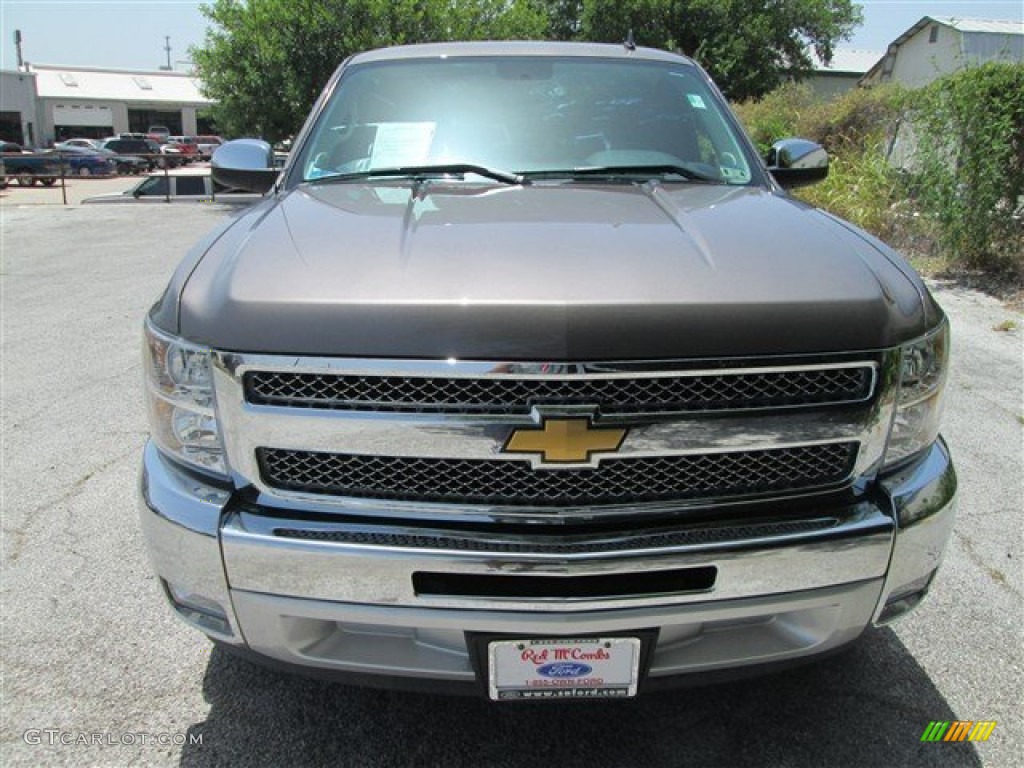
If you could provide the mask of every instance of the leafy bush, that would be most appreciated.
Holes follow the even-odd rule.
[[[940,223],[943,247],[965,266],[1024,277],[1024,64],[993,62],[948,76],[910,95],[909,116],[916,138],[913,158],[920,204]]]
[[[736,111],[762,153],[777,139],[796,135],[819,142],[830,152],[831,171],[824,183],[798,191],[800,197],[864,228],[913,255],[939,255],[947,265],[1024,278],[1024,64],[991,63],[944,77],[924,89],[909,91],[891,85],[855,89],[833,101],[820,103],[806,86],[786,84],[759,101],[736,105]],[[909,172],[897,171],[886,162],[886,149],[901,121],[911,128]]]
[[[881,144],[900,116],[907,93],[897,86],[885,86],[868,89],[855,88],[832,101],[822,102],[806,84],[786,83],[757,102],[744,102],[733,107],[760,150],[766,151],[773,142],[781,138],[797,136],[818,142],[831,153],[840,153],[851,150],[862,150],[873,144]]]
[[[829,175],[822,183],[799,190],[798,196],[811,204],[826,210],[865,229],[898,248],[904,248],[920,241],[921,220],[907,198],[904,181],[887,163],[879,146],[873,145],[863,150],[832,154]]]
[[[814,100],[814,95],[809,85],[790,82],[783,85],[756,101],[748,101],[733,105],[734,110],[755,143],[760,153],[764,155],[774,142],[782,138],[798,136],[802,114],[812,107]]]
[[[872,232],[897,247],[921,248],[924,223],[908,203],[908,195],[901,175],[885,162],[885,148],[891,131],[897,123],[905,96],[902,90],[889,86],[871,89],[855,89],[830,102],[819,101],[808,86],[790,83],[781,87],[761,100],[738,105],[735,110],[762,153],[777,139],[797,136],[813,140],[825,147],[830,155],[830,174],[824,182],[796,193],[803,199]]]
[[[884,148],[901,115],[908,93],[897,85],[884,85],[872,88],[855,88],[831,102],[816,102],[803,111],[797,127],[798,135],[815,141],[824,147],[832,154],[856,153],[875,148]]]

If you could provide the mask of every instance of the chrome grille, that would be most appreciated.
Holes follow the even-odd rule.
[[[871,365],[858,366],[684,373],[651,376],[611,377],[548,374],[543,378],[506,376],[473,378],[399,375],[364,375],[323,372],[251,371],[244,375],[245,400],[253,404],[306,408],[386,412],[525,414],[536,404],[585,404],[599,407],[603,413],[675,413],[737,410],[863,402],[871,397],[874,378]]]
[[[705,498],[719,498],[831,486],[849,478],[859,446],[851,442],[772,449],[691,455],[606,459],[595,468],[534,471],[528,462],[513,460],[414,458],[394,456],[376,456],[262,448],[256,450],[263,481],[271,487],[289,491],[407,501],[541,507],[606,505]]]

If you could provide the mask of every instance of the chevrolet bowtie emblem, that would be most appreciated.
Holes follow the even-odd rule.
[[[512,432],[503,449],[506,453],[521,453],[542,454],[542,464],[587,462],[594,452],[616,452],[626,438],[627,428],[594,427],[589,418],[556,419],[550,418],[544,420],[540,428],[517,429]]]

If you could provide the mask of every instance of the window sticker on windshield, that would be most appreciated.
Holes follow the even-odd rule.
[[[371,168],[386,168],[423,165],[427,160],[436,127],[435,122],[404,122],[400,123],[381,123],[377,124],[370,161]]]
[[[687,94],[688,101],[693,108],[698,109],[705,110],[706,108],[705,102],[703,100],[700,95],[689,93],[691,94]]]

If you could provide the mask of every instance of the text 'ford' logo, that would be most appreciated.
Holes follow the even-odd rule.
[[[582,677],[591,673],[592,667],[584,664],[565,662],[558,662],[540,666],[536,671],[540,675],[551,678],[573,678]]]

